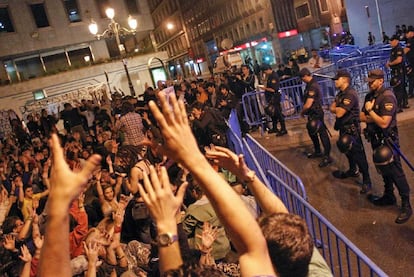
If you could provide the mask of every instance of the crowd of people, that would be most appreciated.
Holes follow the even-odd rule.
[[[304,221],[299,217],[288,213],[282,203],[255,175],[246,165],[242,156],[238,156],[226,148],[226,121],[232,109],[241,109],[241,95],[257,86],[257,78],[246,66],[238,73],[207,81],[197,80],[172,84],[158,83],[156,88],[147,87],[142,101],[130,96],[91,94],[91,98],[64,104],[58,116],[50,115],[46,109],[39,114],[28,115],[26,119],[27,130],[19,119],[13,121],[13,132],[2,140],[0,166],[1,189],[0,198],[0,220],[2,235],[0,250],[0,272],[5,276],[190,276],[235,276],[332,276],[330,269],[314,246]],[[57,130],[58,119],[63,122],[64,130]],[[166,87],[174,85],[174,93],[167,93]]]
[[[91,98],[64,104],[58,116],[49,115],[47,110],[26,117],[26,130],[18,118],[11,121],[13,132],[3,139],[0,145],[0,222],[2,234],[0,249],[0,272],[5,276],[191,276],[296,276],[332,276],[331,271],[315,247],[303,219],[289,213],[280,200],[256,177],[255,172],[248,168],[243,158],[227,149],[226,120],[235,109],[244,133],[251,131],[244,120],[242,96],[260,86],[268,104],[274,105],[271,111],[265,111],[269,117],[269,132],[283,137],[288,133],[281,105],[280,81],[297,75],[305,85],[301,115],[307,117],[306,127],[314,147],[308,158],[321,158],[320,168],[332,164],[329,132],[325,124],[321,89],[312,75],[312,68],[301,69],[291,60],[287,66],[280,65],[277,72],[268,65],[261,66],[264,82],[245,64],[238,70],[207,80],[180,81],[175,83],[158,83],[156,89],[147,86],[142,100],[117,94],[91,94]],[[399,145],[396,117],[400,104],[398,86],[392,84],[393,91],[384,87],[384,72],[378,69],[369,71],[367,80],[370,90],[361,109],[348,71],[340,69],[333,78],[339,92],[328,110],[336,116],[335,130],[340,131],[337,146],[349,161],[349,169],[333,171],[334,177],[341,179],[363,175],[361,193],[370,193],[371,185],[367,159],[362,144],[360,121],[366,122],[365,136],[372,145],[375,164],[384,181],[384,194],[379,197],[369,194],[368,199],[379,206],[395,205],[394,185],[398,189],[402,205],[395,222],[404,223],[413,215],[409,199],[410,189],[402,169],[398,149]],[[411,66],[413,28],[408,26],[406,49],[397,51],[388,64],[394,72],[392,77],[399,78],[399,71],[394,69],[400,56],[406,54]],[[58,133],[57,120],[63,120],[64,130]],[[315,66],[318,58],[316,50]]]

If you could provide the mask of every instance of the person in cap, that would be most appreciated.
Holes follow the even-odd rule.
[[[395,205],[396,199],[394,192],[394,184],[397,188],[401,199],[401,206],[400,211],[395,221],[398,225],[404,223],[412,216],[412,209],[410,203],[410,188],[401,164],[400,155],[398,151],[394,151],[395,147],[399,147],[399,141],[396,114],[397,114],[397,103],[396,98],[392,91],[384,87],[384,73],[380,68],[369,71],[367,79],[370,91],[365,98],[364,105],[361,111],[360,116],[361,121],[366,122],[366,129],[363,131],[367,139],[371,144],[373,151],[373,160],[378,171],[382,175],[384,183],[384,194],[379,197],[371,194],[367,197],[374,205],[381,206]]]
[[[332,159],[330,157],[331,145],[326,126],[324,122],[324,112],[322,106],[322,91],[317,81],[313,77],[309,69],[304,67],[299,73],[301,80],[307,84],[304,93],[304,104],[301,112],[301,116],[307,115],[308,120],[307,125],[308,133],[313,143],[314,148],[314,152],[307,154],[308,158],[324,157],[318,167],[325,167],[332,163]],[[321,151],[320,142],[323,144],[324,152]]]
[[[407,29],[407,33],[406,35],[407,41],[404,49],[404,53],[406,56],[407,65],[406,70],[406,74],[408,81],[409,86],[408,91],[408,97],[410,98],[414,97],[414,27],[410,25]]]
[[[276,133],[276,136],[283,136],[287,134],[287,132],[285,124],[285,120],[284,116],[282,112],[281,101],[281,94],[279,90],[279,78],[277,73],[272,69],[270,65],[266,64],[262,66],[262,71],[266,74],[267,78],[266,85],[263,89],[265,92],[266,102],[273,106],[273,111],[268,113],[272,120],[272,128],[268,133]],[[278,123],[280,123],[281,129],[276,128]]]
[[[398,108],[397,112],[403,112],[402,108],[409,108],[408,104],[408,100],[407,93],[405,87],[405,83],[404,62],[403,58],[404,56],[404,52],[399,43],[399,38],[397,35],[393,35],[390,40],[390,46],[392,47],[389,60],[385,65],[391,69],[391,78],[390,85],[392,86],[397,100]]]
[[[351,87],[351,75],[346,69],[339,69],[333,79],[335,82],[335,86],[339,91],[331,105],[330,110],[336,117],[334,129],[339,131],[339,137],[337,144],[339,150],[346,155],[349,165],[349,169],[346,171],[336,170],[332,173],[335,178],[344,179],[350,177],[358,177],[361,170],[363,179],[360,193],[365,193],[371,189],[371,182],[367,160],[360,134],[361,129],[359,115],[360,110],[359,105],[359,99],[357,91]]]

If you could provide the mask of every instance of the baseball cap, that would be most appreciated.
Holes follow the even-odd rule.
[[[396,35],[393,35],[390,39],[390,41],[397,40],[398,40],[399,42],[400,38],[399,36],[395,34]]]
[[[384,79],[384,72],[380,69],[374,69],[370,71],[369,70],[368,77],[366,79],[367,82],[371,82],[377,79]]]
[[[332,79],[334,80],[338,80],[341,77],[346,77],[351,79],[351,76],[349,72],[345,69],[339,69],[336,74]]]

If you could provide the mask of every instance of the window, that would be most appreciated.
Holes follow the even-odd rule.
[[[319,0],[319,3],[320,9],[322,13],[330,11],[329,10],[327,0]]]
[[[40,28],[46,27],[50,26],[48,20],[44,6],[44,3],[40,3],[38,4],[34,4],[30,5],[31,10],[37,27]]]
[[[297,19],[298,19],[304,18],[310,15],[309,7],[308,3],[305,3],[295,8],[296,12],[296,15]]]
[[[135,0],[125,0],[125,3],[129,14],[137,14],[139,13],[138,4],[137,6],[137,1]]]
[[[70,22],[79,22],[81,21],[81,17],[79,8],[78,7],[77,0],[64,0],[65,9]]]
[[[9,15],[8,8],[6,7],[2,8],[0,8],[0,32],[14,32],[14,29]]]
[[[96,2],[96,4],[98,8],[99,13],[101,17],[101,18],[105,18],[107,17],[106,14],[105,10],[109,7],[110,7],[109,0],[95,0]]]

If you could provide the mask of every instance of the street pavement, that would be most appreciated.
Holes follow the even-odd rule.
[[[397,216],[400,200],[396,187],[394,192],[398,200],[397,206],[381,207],[376,207],[367,200],[366,195],[359,193],[360,187],[358,183],[362,178],[350,178],[343,180],[335,179],[331,172],[337,169],[348,170],[348,163],[346,157],[337,150],[336,143],[339,134],[333,129],[334,117],[327,111],[325,117],[326,123],[332,135],[331,139],[333,163],[325,168],[318,168],[319,160],[310,160],[304,155],[304,151],[311,151],[313,147],[306,130],[306,119],[295,119],[287,121],[288,135],[281,137],[266,133],[262,137],[260,131],[250,134],[278,159],[302,179],[307,191],[309,202],[343,233],[362,251],[390,276],[414,276],[414,215],[407,223],[400,225],[393,223]],[[401,149],[410,161],[414,164],[414,99],[410,99],[408,104],[412,107],[397,115]],[[383,181],[373,165],[371,147],[363,138],[367,155],[373,187],[372,193],[381,195],[383,191]],[[412,191],[414,188],[414,173],[403,161],[403,167]],[[414,203],[413,193],[411,193],[411,203]]]

